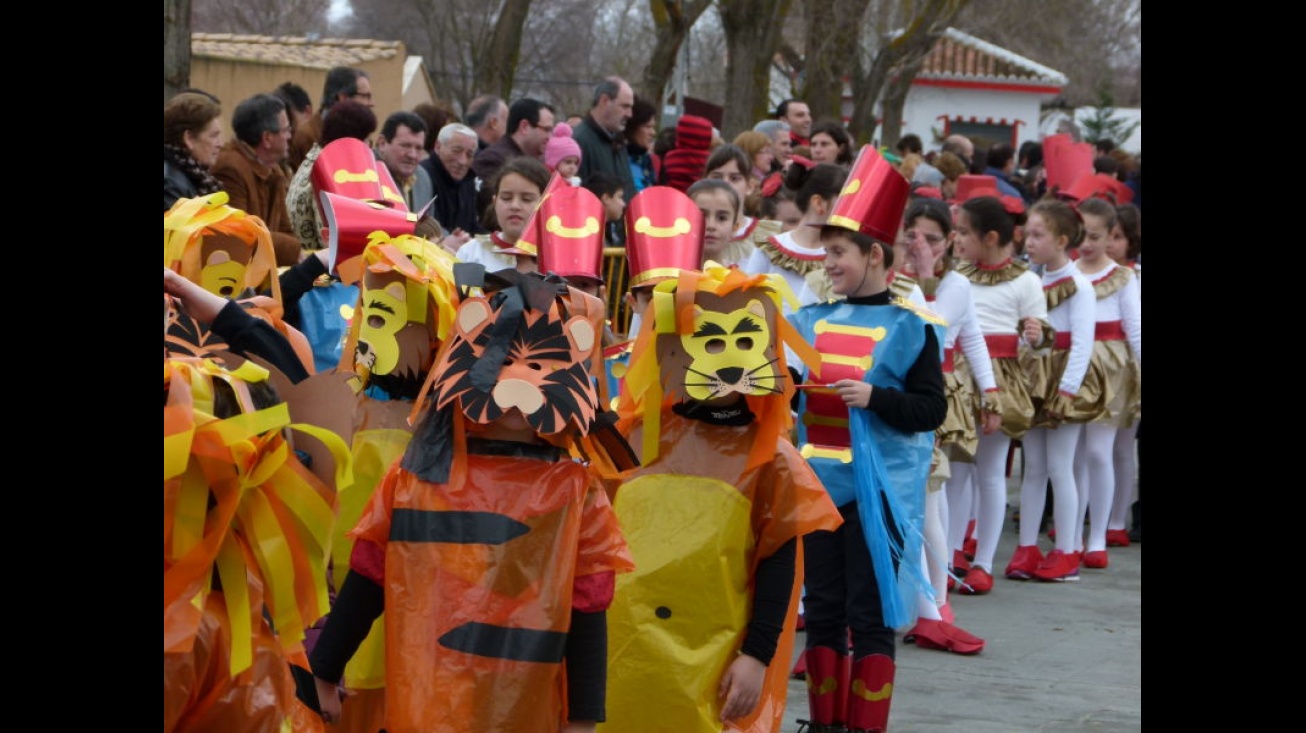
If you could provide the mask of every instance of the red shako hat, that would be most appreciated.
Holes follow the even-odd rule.
[[[883,243],[891,243],[896,239],[910,191],[910,182],[872,146],[863,147],[854,163],[842,190],[831,207],[831,213],[825,224],[842,227],[868,235]]]

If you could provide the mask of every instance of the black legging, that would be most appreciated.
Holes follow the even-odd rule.
[[[804,536],[804,619],[806,626],[806,647],[827,646],[846,653],[849,628],[852,632],[854,660],[873,654],[895,655],[895,630],[884,625],[880,594],[873,565],[864,535],[856,500],[838,508],[845,522],[834,531],[817,531]]]

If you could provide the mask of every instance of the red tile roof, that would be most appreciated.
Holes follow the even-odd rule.
[[[1063,86],[1068,83],[1067,77],[1062,73],[1007,50],[952,28],[948,28],[927,57],[916,79],[923,79],[985,81],[1012,84],[1048,85]]]

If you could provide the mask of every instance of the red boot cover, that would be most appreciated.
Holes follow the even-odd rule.
[[[875,653],[852,663],[851,673],[852,679],[846,723],[850,731],[865,731],[869,733],[886,733],[892,695],[896,664],[890,656]]]
[[[807,649],[805,653],[807,672],[806,678],[808,691],[810,720],[813,723],[829,725],[843,722],[844,701],[847,697],[850,663],[850,656],[829,647],[818,646]]]

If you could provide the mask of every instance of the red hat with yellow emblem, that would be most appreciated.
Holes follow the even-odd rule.
[[[871,146],[863,146],[842,189],[831,208],[831,213],[825,224],[845,228],[868,235],[883,243],[891,243],[896,239],[910,191],[910,182]]]
[[[324,146],[313,165],[311,173],[311,183],[316,193],[328,192],[362,201],[371,201],[406,212],[407,207],[402,196],[387,167],[377,160],[372,150],[364,141],[354,138],[341,138]]]
[[[682,270],[700,270],[702,266],[703,234],[702,214],[696,203],[687,194],[668,186],[651,186],[641,191],[632,198],[625,214],[627,231],[626,248],[631,287],[678,276]]]
[[[324,235],[329,252],[328,271],[336,274],[338,265],[350,262],[363,253],[373,232],[382,231],[391,238],[414,233],[419,216],[402,208],[391,208],[374,201],[356,199],[324,190],[319,196],[325,222]],[[362,274],[360,269],[349,274],[339,273],[346,282],[354,282]]]
[[[550,179],[544,190],[540,199],[528,219],[519,238],[511,247],[496,247],[494,252],[529,256],[539,258],[540,243],[544,237],[543,230],[544,222],[542,211],[556,195],[574,187],[555,172]],[[548,272],[542,268],[540,272]]]
[[[605,210],[602,201],[589,190],[578,186],[564,185],[542,201],[522,237],[537,233],[539,272],[556,274],[565,278],[584,277],[602,282],[602,259],[603,255]]]

